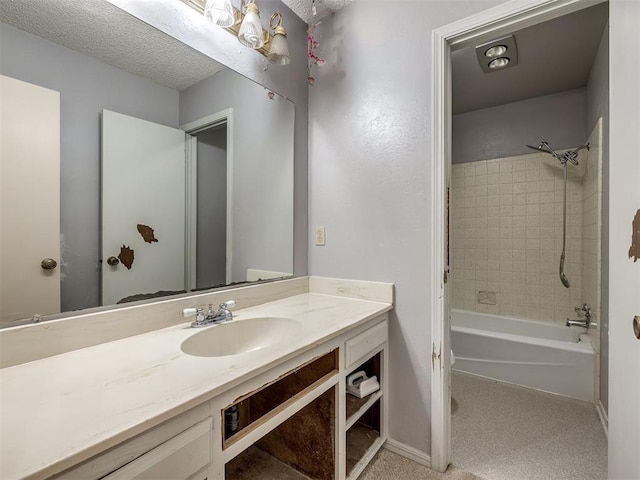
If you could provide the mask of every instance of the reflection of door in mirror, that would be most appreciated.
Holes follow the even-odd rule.
[[[160,291],[184,291],[185,285],[185,131],[104,110],[102,116],[102,287],[103,304],[111,304],[132,296],[153,294]],[[107,262],[110,257],[118,258],[118,262]]]
[[[57,265],[60,261],[59,185],[60,169],[60,96],[58,92],[5,76],[0,76],[0,185],[1,189],[0,212],[1,223],[0,252],[0,323],[33,316],[38,313],[47,314],[60,311],[60,269]],[[55,261],[46,263],[46,258]]]

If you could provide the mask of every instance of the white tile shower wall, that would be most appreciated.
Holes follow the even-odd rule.
[[[589,138],[590,149],[586,158],[586,169],[583,182],[582,243],[582,303],[587,303],[592,309],[592,320],[598,324],[598,328],[588,330],[596,352],[599,352],[599,327],[601,319],[601,229],[602,165],[602,119],[600,118],[596,124]]]
[[[451,210],[452,274],[452,307],[473,311],[495,313],[523,318],[562,323],[574,315],[574,307],[582,301],[582,177],[585,171],[584,165],[569,167],[565,272],[571,283],[571,289],[564,288],[558,277],[558,265],[562,244],[563,170],[559,162],[546,154],[535,153],[527,155],[456,164],[452,166]],[[489,305],[477,303],[478,291],[496,292],[496,305]],[[581,152],[579,160],[583,160],[586,155]]]

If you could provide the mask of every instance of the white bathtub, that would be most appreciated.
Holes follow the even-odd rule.
[[[526,320],[509,317],[458,310],[452,310],[451,325],[451,342],[456,361],[453,369],[523,386],[587,401],[594,401],[595,354],[588,336],[582,328],[559,326],[543,322]]]

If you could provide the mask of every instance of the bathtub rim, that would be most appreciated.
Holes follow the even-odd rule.
[[[544,338],[513,334],[491,330],[485,330],[478,328],[464,327],[455,325],[454,318],[454,313],[459,312],[469,313],[486,317],[501,317],[499,318],[519,322],[544,323],[539,321],[524,319],[520,319],[516,317],[497,315],[458,309],[451,309],[451,330],[462,333],[481,336],[486,338],[501,339],[516,343],[541,346],[553,349],[569,351],[579,353],[595,355],[595,350],[592,344],[591,339],[586,329],[578,334],[579,342],[571,342],[563,340],[553,340]],[[559,327],[556,325],[550,325],[554,327]]]

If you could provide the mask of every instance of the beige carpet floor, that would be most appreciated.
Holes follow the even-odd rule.
[[[597,480],[607,479],[607,439],[595,408],[593,404],[536,391],[458,372],[452,372],[452,435],[453,463],[488,480]]]
[[[378,453],[357,480],[482,480],[478,476],[452,466],[444,473],[440,473],[426,467],[406,458],[391,452],[383,448]]]

